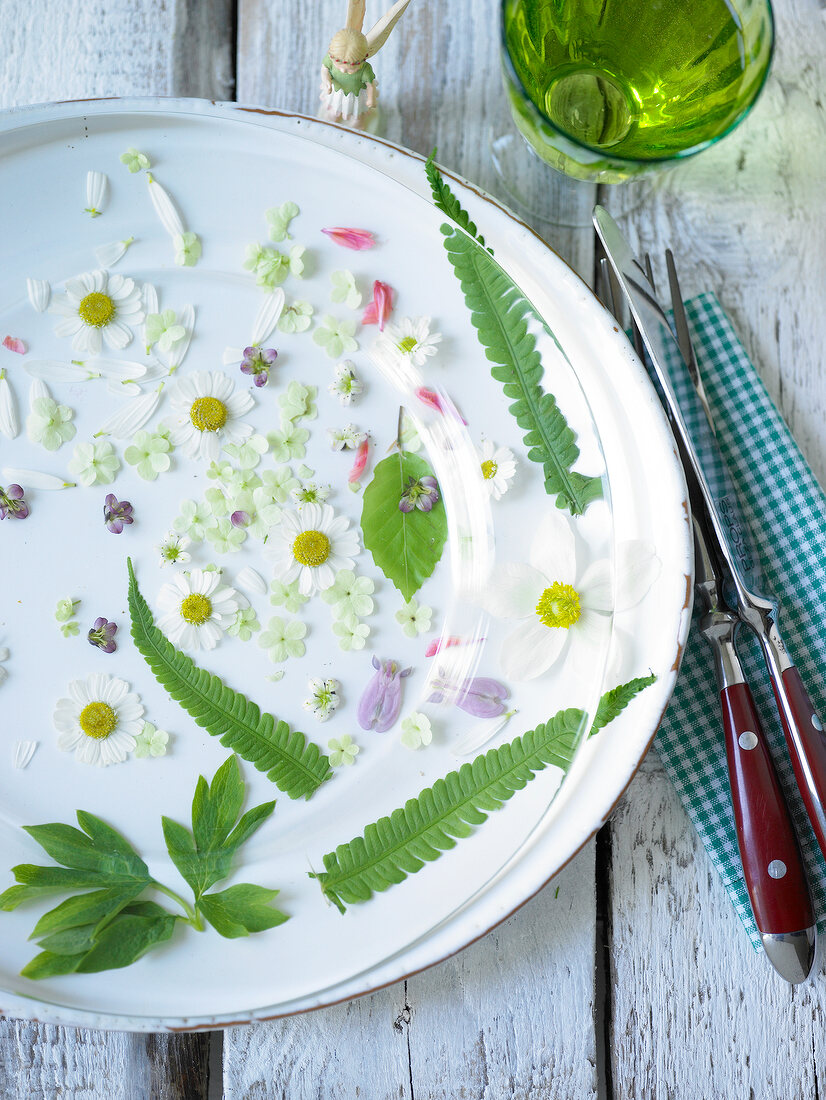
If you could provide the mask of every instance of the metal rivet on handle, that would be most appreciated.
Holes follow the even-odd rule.
[[[811,716],[811,723],[815,730],[822,732],[823,726],[819,717],[816,713]]]
[[[745,750],[750,750],[756,747],[758,743],[758,739],[755,733],[749,730],[750,731],[745,731],[739,736],[738,740],[739,746]]]
[[[772,860],[768,865],[767,869],[769,876],[775,879],[779,879],[785,876],[787,869],[785,863],[781,860]]]

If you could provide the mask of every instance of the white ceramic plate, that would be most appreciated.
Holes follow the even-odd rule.
[[[356,728],[356,701],[371,672],[371,653],[413,665],[402,714],[424,705],[427,640],[466,628],[455,527],[464,497],[445,468],[443,490],[452,528],[449,550],[417,598],[434,607],[433,631],[413,641],[404,637],[393,618],[403,600],[362,551],[357,568],[376,580],[376,611],[365,650],[341,654],[331,637],[329,608],[316,597],[299,615],[309,626],[306,657],[286,663],[286,679],[273,685],[265,651],[233,638],[194,659],[323,745],[349,731],[363,748],[356,767],[340,771],[308,802],[292,802],[243,761],[248,807],[277,796],[275,816],[247,845],[233,879],[279,887],[290,922],[267,933],[231,940],[186,929],[126,970],[30,982],[17,975],[33,951],[26,939],[41,906],[0,915],[0,1007],[8,1014],[90,1026],[140,1030],[225,1026],[330,1004],[381,986],[456,952],[509,914],[560,869],[603,822],[643,757],[671,692],[688,624],[690,551],[683,481],[656,397],[626,340],[576,275],[521,224],[485,195],[451,177],[451,185],[506,269],[550,326],[571,366],[548,338],[540,338],[547,382],[578,436],[583,472],[605,475],[609,501],[592,505],[576,528],[585,554],[611,556],[615,544],[633,538],[653,544],[662,567],[646,598],[614,622],[623,630],[622,680],[654,671],[658,678],[616,722],[581,748],[562,786],[558,770],[549,767],[469,838],[407,881],[340,916],[305,873],[328,852],[462,762],[453,751],[475,721],[457,710],[431,711],[436,735],[429,749],[415,754],[399,745],[399,728],[383,736]],[[220,368],[224,346],[245,344],[263,295],[241,265],[247,243],[266,241],[265,209],[292,199],[302,208],[290,231],[307,249],[306,280],[285,282],[287,300],[310,299],[316,315],[361,316],[329,301],[331,271],[350,268],[367,294],[377,277],[397,289],[394,317],[429,315],[444,342],[422,370],[427,386],[450,393],[468,420],[467,437],[478,444],[483,435],[515,450],[519,468],[510,492],[490,507],[495,562],[524,559],[539,516],[553,507],[480,349],[438,230],[445,218],[432,205],[421,158],[389,144],[300,117],[195,101],[121,100],[31,108],[2,116],[0,328],[29,345],[25,360],[1,348],[2,361],[24,414],[28,401],[27,359],[78,359],[25,297],[25,277],[48,279],[56,292],[70,276],[96,268],[94,248],[131,235],[137,240],[113,271],[159,288],[161,309],[195,305],[195,335],[180,374]],[[2,886],[16,862],[50,862],[19,826],[72,819],[78,807],[103,817],[131,840],[160,881],[181,887],[160,838],[161,813],[186,823],[197,774],[212,775],[228,753],[184,714],[161,689],[128,639],[124,558],[130,553],[151,607],[164,580],[152,548],[168,528],[183,497],[199,498],[210,485],[204,467],[176,453],[174,471],[148,484],[125,465],[112,485],[32,495],[32,516],[0,526],[0,567],[4,578],[0,645],[12,650],[1,692],[6,761],[18,737],[40,742],[26,770],[2,769]],[[259,391],[249,421],[262,433],[278,427],[277,396],[292,378],[319,387],[305,462],[336,489],[329,503],[357,524],[362,500],[345,489],[350,460],[328,450],[325,429],[352,421],[371,434],[371,469],[393,441],[400,397],[367,356],[377,330],[358,329],[359,349],[349,355],[367,385],[362,401],[345,410],[326,392],[335,365],[308,334],[271,337],[280,355],[272,383]],[[169,756],[93,769],[58,751],[50,714],[70,680],[97,671],[125,678],[140,695],[149,720],[173,733]],[[75,410],[77,438],[52,455],[25,439],[0,440],[0,464],[65,473],[75,443],[89,440],[118,402],[101,383],[51,385],[54,396]],[[593,708],[604,685],[601,652],[590,683],[572,684],[562,670],[527,684],[508,684],[519,713],[493,744],[508,740],[567,706]],[[140,175],[130,175],[118,159],[128,146],[143,150],[205,249],[197,267],[178,267]],[[306,679],[332,674],[343,683],[343,706],[329,723],[318,726],[301,708]],[[217,556],[209,546],[195,547],[192,566],[219,561],[230,584],[243,564],[269,573],[258,546],[250,539],[238,555]],[[137,523],[117,538],[104,529],[99,510],[108,491],[135,504]],[[380,244],[366,253],[340,250],[319,229],[339,225],[369,228]],[[119,651],[106,656],[88,646],[82,634],[99,614],[120,623]],[[84,181],[90,168],[110,177],[109,203],[99,219],[84,214]],[[78,597],[81,636],[64,639],[53,618],[55,602]],[[503,627],[489,623],[476,674],[494,676]],[[261,623],[280,610],[253,596]],[[140,359],[140,336],[118,358]],[[250,379],[227,367],[238,388]]]

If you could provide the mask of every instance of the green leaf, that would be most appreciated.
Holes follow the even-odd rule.
[[[96,924],[103,919],[114,915],[141,893],[146,884],[138,882],[128,889],[118,888],[96,890],[69,898],[42,916],[35,926],[30,938],[38,938],[49,933],[57,932],[87,924]]]
[[[435,147],[425,164],[425,170],[433,196],[434,205],[450,218],[484,247],[485,241],[454,194],[443,178],[435,163],[436,151]]]
[[[42,979],[69,974],[75,972],[85,953],[73,955],[62,954],[44,951],[28,962],[21,971],[21,976],[34,980]]]
[[[151,948],[170,939],[179,918],[156,906],[157,912],[147,912],[144,907],[135,912],[123,911],[96,933],[94,945],[82,958],[75,968],[76,973],[91,973],[109,969],[118,969],[132,964]]]
[[[498,808],[550,763],[567,771],[583,725],[584,711],[569,708],[509,743],[488,751],[433,784],[392,814],[366,827],[363,834],[322,857],[326,871],[309,874],[319,881],[323,894],[344,913],[347,904],[370,899],[374,891],[382,891],[400,882],[455,845],[456,839],[470,835],[474,827],[485,821],[489,812]]]
[[[657,678],[653,673],[646,677],[637,678],[618,686],[604,694],[601,699],[589,733],[589,737],[597,733],[621,713],[634,697],[647,687],[653,684]]]
[[[174,647],[154,624],[150,610],[138,588],[132,564],[129,559],[129,605],[132,624],[132,636],[138,649],[165,690],[203,727],[225,745],[267,775],[277,787],[292,798],[310,797],[332,774],[327,757],[300,732],[291,730],[286,723],[260,711],[257,705],[240,693],[231,690],[217,677],[197,667],[191,659]]]
[[[163,832],[170,856],[198,900],[213,884],[229,875],[237,848],[256,831],[273,812],[275,803],[270,801],[247,812],[236,824],[243,802],[245,789],[236,757],[231,756],[216,773],[210,786],[204,777],[199,777],[192,807],[193,833],[167,816],[162,819]]]
[[[442,229],[446,251],[460,284],[480,342],[492,364],[491,375],[502,384],[506,398],[513,400],[509,409],[524,433],[523,440],[528,449],[528,458],[543,466],[546,493],[557,496],[557,506],[566,508],[573,514],[583,514],[588,504],[602,497],[602,478],[584,475],[571,469],[579,456],[576,439],[553,395],[542,388],[543,369],[535,338],[527,326],[530,319],[539,319],[532,305],[490,254],[464,233],[445,225]]]
[[[406,601],[410,600],[433,571],[441,556],[447,536],[447,521],[443,501],[437,502],[429,513],[415,509],[408,514],[400,510],[399,502],[410,480],[433,475],[426,461],[415,454],[401,451],[379,462],[364,495],[361,523],[365,547],[370,551],[376,564],[401,593]]]
[[[269,905],[279,892],[250,884],[238,884],[222,892],[207,894],[199,899],[198,908],[217,931],[226,938],[235,938],[266,930],[281,924],[289,918],[285,914]]]
[[[71,826],[59,823],[23,827],[52,858],[70,870],[70,875],[54,875],[58,868],[41,869],[32,868],[34,879],[41,878],[35,885],[48,885],[49,880],[71,882],[73,886],[143,887],[152,881],[145,863],[121,835],[94,816],[79,810],[76,817],[86,832],[80,831]],[[52,875],[38,876],[40,870],[50,871]]]

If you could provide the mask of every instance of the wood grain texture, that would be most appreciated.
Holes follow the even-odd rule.
[[[359,1096],[372,1100],[425,1098],[435,1100],[556,1100],[560,1096],[586,1100],[597,1097],[594,1021],[594,847],[592,842],[540,893],[494,931],[444,963],[375,994],[333,1008],[225,1033],[223,1100],[344,1100]]]

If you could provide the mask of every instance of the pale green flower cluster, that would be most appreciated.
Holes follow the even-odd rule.
[[[169,733],[157,728],[149,722],[144,722],[143,731],[135,738],[134,756],[139,759],[144,758],[165,756],[168,750]]]
[[[133,443],[124,451],[124,458],[127,463],[136,467],[138,475],[143,479],[149,481],[154,481],[160,473],[164,473],[170,469],[171,463],[170,453],[173,449],[169,436],[165,434],[140,431],[134,436]]]
[[[86,487],[96,484],[108,484],[112,482],[121,464],[112,444],[104,441],[97,443],[82,443],[75,446],[73,456],[68,465],[69,472],[76,478],[78,483]]]
[[[179,266],[195,266],[202,255],[202,245],[198,236],[193,232],[184,232],[173,237],[173,245],[175,252],[175,263]]]
[[[323,348],[331,359],[336,359],[346,352],[356,351],[359,345],[354,337],[357,322],[353,320],[346,320],[340,321],[330,315],[325,315],[322,319],[322,324],[313,332],[313,341]]]
[[[298,205],[291,201],[286,201],[279,206],[268,209],[265,214],[268,225],[268,234],[270,239],[275,242],[279,242],[285,239],[292,239],[289,229],[290,223],[300,212]]]
[[[411,750],[415,750],[428,745],[432,742],[432,729],[430,719],[422,713],[414,711],[402,721],[402,728],[401,743]]]
[[[146,316],[144,329],[147,354],[155,344],[164,352],[170,351],[173,345],[186,336],[186,327],[179,322],[175,310],[169,309],[159,313],[151,313]]]
[[[252,271],[256,276],[257,285],[271,290],[281,285],[290,274],[298,278],[302,277],[304,269],[303,256],[306,248],[298,244],[292,246],[288,255],[274,248],[255,244],[247,246],[243,269]]]
[[[298,580],[286,584],[276,579],[271,582],[270,589],[270,602],[275,606],[284,606],[287,611],[294,614],[308,601],[309,597],[300,593]]]
[[[397,622],[401,624],[403,633],[407,636],[413,638],[430,630],[433,611],[431,607],[424,605],[419,605],[414,598],[403,605],[402,609],[396,613],[395,617]]]
[[[343,303],[348,309],[355,310],[362,305],[362,295],[356,285],[355,278],[352,272],[348,270],[334,271],[331,276],[332,290],[330,296],[332,303]]]
[[[305,654],[306,648],[303,640],[307,631],[306,625],[298,620],[285,620],[278,616],[272,616],[269,621],[267,628],[259,637],[258,644],[267,651],[270,662],[279,663],[291,658],[301,657]]]
[[[353,742],[350,734],[345,734],[338,738],[332,738],[328,741],[329,759],[331,767],[352,766],[360,750],[360,746]]]
[[[124,164],[128,169],[130,173],[136,173],[141,170],[148,170],[151,166],[149,158],[143,153],[139,151],[134,147],[129,147],[120,157],[120,162]]]
[[[373,581],[366,577],[357,577],[352,570],[346,569],[338,572],[333,585],[321,592],[322,599],[331,606],[334,621],[332,629],[340,648],[345,651],[363,649],[370,632],[369,626],[360,619],[372,613],[374,606],[372,596],[375,586]]]
[[[80,600],[67,599],[62,599],[57,602],[54,617],[58,624],[64,637],[76,636],[79,632],[79,623],[73,620],[73,618],[80,603]]]
[[[59,404],[49,397],[39,397],[32,402],[30,414],[27,419],[27,436],[33,443],[40,443],[47,451],[55,451],[76,435],[76,429],[72,422],[74,414],[71,408]]]
[[[310,327],[313,310],[312,305],[303,299],[292,303],[284,308],[277,324],[278,331],[287,334],[304,332]]]
[[[260,630],[260,623],[258,622],[256,613],[254,609],[249,607],[239,609],[233,621],[227,629],[227,633],[232,636],[238,637],[241,641],[248,641],[252,638],[252,634]]]
[[[279,396],[278,401],[281,411],[282,422],[287,421],[294,422],[303,418],[314,419],[317,415],[317,408],[315,402],[318,389],[314,386],[308,386],[296,381],[291,381],[285,392]]]

